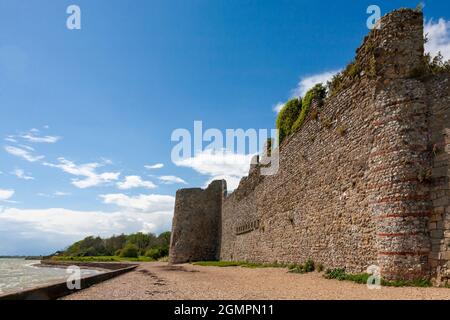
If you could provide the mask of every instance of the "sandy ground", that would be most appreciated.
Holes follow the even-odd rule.
[[[205,299],[210,300],[223,299],[227,300],[266,299],[392,299],[450,299],[450,289],[444,288],[388,288],[384,287],[378,290],[369,290],[366,286],[350,282],[324,279],[320,273],[298,274],[287,273],[287,269],[251,269],[236,267],[227,268],[194,266],[190,265],[169,266],[165,263],[142,263],[136,270],[66,297],[65,299],[82,300],[113,300],[117,299],[148,300],[156,300],[177,299],[196,300]]]

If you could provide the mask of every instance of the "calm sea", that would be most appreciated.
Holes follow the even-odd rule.
[[[66,273],[66,269],[60,268],[48,268],[36,267],[35,264],[39,264],[40,261],[36,261],[20,259],[0,259],[0,294],[10,293],[43,285],[65,281],[70,275]],[[83,277],[95,274],[102,273],[102,271],[96,270],[90,270],[82,269],[81,272]]]

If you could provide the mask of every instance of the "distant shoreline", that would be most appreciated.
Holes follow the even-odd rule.
[[[33,260],[44,260],[46,256],[0,256],[0,259],[16,259]]]

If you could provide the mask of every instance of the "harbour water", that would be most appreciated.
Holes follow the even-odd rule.
[[[40,261],[20,259],[0,259],[0,295],[32,288],[44,285],[66,281],[70,275],[64,268],[40,267],[35,265],[40,263]],[[88,276],[100,273],[103,271],[95,270],[90,270],[82,269],[81,271],[82,277]]]

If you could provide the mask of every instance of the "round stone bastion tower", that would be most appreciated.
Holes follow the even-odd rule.
[[[424,69],[423,13],[409,10],[399,10],[381,19],[381,28],[370,35],[374,48],[374,64],[377,77],[374,100],[375,108],[374,120],[372,124],[373,142],[369,160],[370,202],[373,218],[376,222],[376,238],[378,261],[383,277],[387,279],[408,279],[427,278],[429,273],[427,260],[430,252],[430,244],[428,232],[428,219],[431,208],[428,184],[424,183],[430,163],[428,140],[426,90],[424,83],[414,75]]]
[[[199,188],[191,189],[182,189],[176,192],[176,197],[175,208],[173,221],[169,260],[170,264],[176,264],[194,261],[211,261],[219,259],[220,251],[222,204],[227,192],[226,180],[212,182],[205,190]]]

